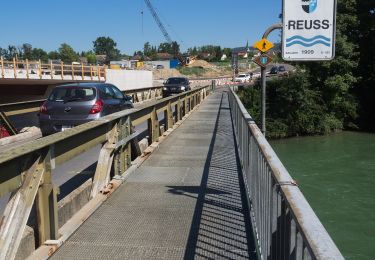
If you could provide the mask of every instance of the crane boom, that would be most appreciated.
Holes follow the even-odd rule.
[[[159,28],[162,32],[164,36],[168,43],[172,43],[172,40],[164,26],[158,16],[155,10],[150,1],[151,0],[144,0],[150,11]]]

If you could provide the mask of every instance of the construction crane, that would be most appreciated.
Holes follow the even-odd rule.
[[[172,43],[173,42],[167,31],[162,23],[150,1],[151,0],[144,0],[153,17],[159,28],[163,34],[168,43]]]
[[[151,0],[144,0],[154,19],[162,33],[169,44],[172,44],[173,42],[171,38],[156,12],[155,8],[152,5],[150,1]],[[176,53],[175,55],[176,55],[181,64],[182,65],[186,65],[187,61],[180,53]]]

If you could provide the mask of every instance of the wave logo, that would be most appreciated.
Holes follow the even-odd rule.
[[[302,2],[302,6],[303,10],[307,13],[311,13],[315,11],[317,7],[317,0],[301,0]]]
[[[330,47],[331,45],[331,39],[323,36],[322,35],[318,35],[311,38],[305,38],[301,36],[297,35],[286,39],[286,47],[289,47],[293,45],[300,45],[306,47],[310,47],[319,44],[326,45],[324,46]]]

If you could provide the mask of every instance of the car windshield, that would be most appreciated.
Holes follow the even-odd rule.
[[[276,73],[278,70],[278,68],[276,67],[272,67],[271,70],[272,73]]]
[[[237,76],[240,78],[246,77],[246,75],[245,74],[241,74]]]
[[[94,88],[72,87],[58,87],[60,88],[55,88],[50,95],[48,99],[50,101],[64,102],[81,101],[89,101],[94,99],[95,97],[95,93],[96,93]]]
[[[186,80],[183,78],[169,78],[166,82],[166,84],[180,84],[185,83]]]

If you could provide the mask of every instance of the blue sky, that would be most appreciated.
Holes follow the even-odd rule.
[[[17,45],[24,43],[29,43],[36,47],[42,48],[48,51],[55,50],[64,42],[70,44],[75,50],[80,51],[92,49],[92,41],[99,36],[109,36],[117,42],[117,47],[124,53],[131,54],[136,50],[142,50],[144,42],[149,41],[153,46],[165,41],[163,36],[153,19],[143,0],[36,0],[32,1],[28,0],[8,1],[4,0],[1,4],[1,22],[0,47],[5,47],[10,44]],[[180,43],[183,51],[189,47],[210,44],[219,45],[223,47],[235,47],[244,46],[248,40],[250,45],[260,38],[266,28],[270,25],[279,21],[278,16],[281,11],[281,1],[271,0],[253,1],[255,0],[151,0],[166,28],[172,38]],[[278,33],[274,32],[269,39],[274,41],[278,39]],[[141,13],[143,9],[143,31]]]

